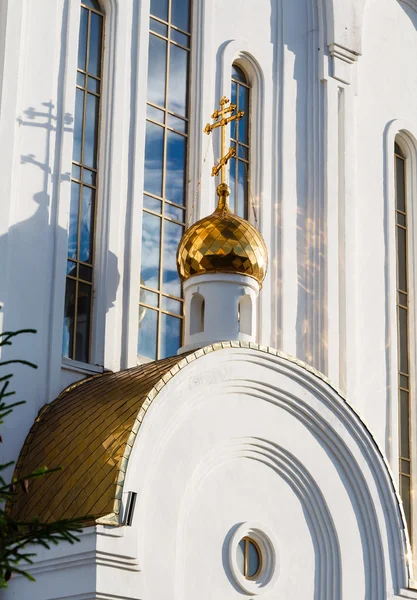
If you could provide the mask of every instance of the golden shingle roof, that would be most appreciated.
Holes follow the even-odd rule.
[[[230,209],[227,202],[229,191],[228,187],[220,185],[218,189],[219,203],[214,213],[198,221],[185,232],[179,244],[177,255],[177,266],[180,277],[184,281],[194,275],[217,272],[238,273],[254,277],[261,286],[267,272],[268,254],[266,246],[262,236],[258,230],[246,220],[235,215]]]
[[[171,371],[181,360],[185,360],[183,354],[116,373],[109,373],[93,377],[70,386],[52,403],[43,407],[28,434],[15,469],[15,477],[21,477],[45,465],[49,468],[61,467],[61,471],[30,481],[28,497],[20,492],[10,509],[11,515],[19,520],[26,521],[36,516],[43,522],[51,522],[58,519],[90,515],[101,522],[119,524],[118,517],[124,477],[131,449],[143,417],[152,398],[152,390],[159,389],[172,375]]]

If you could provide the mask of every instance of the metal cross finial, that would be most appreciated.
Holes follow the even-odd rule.
[[[216,122],[212,124],[207,123],[204,130],[208,135],[216,128],[221,127],[221,157],[218,165],[213,166],[211,175],[216,176],[221,170],[221,183],[226,183],[226,165],[229,159],[236,155],[236,151],[235,147],[230,147],[226,154],[226,126],[231,122],[235,120],[240,120],[244,115],[244,111],[238,111],[235,115],[225,116],[229,113],[233,113],[236,109],[236,105],[231,103],[229,99],[224,95],[220,102],[220,109],[216,109],[212,115],[212,119],[216,120]]]

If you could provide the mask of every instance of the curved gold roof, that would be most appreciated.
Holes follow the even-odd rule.
[[[256,279],[261,286],[266,275],[268,263],[268,252],[262,236],[258,230],[246,220],[235,215],[230,209],[227,202],[227,197],[230,192],[228,186],[221,183],[218,187],[219,203],[214,213],[198,221],[185,232],[179,244],[177,255],[177,266],[180,277],[184,281],[194,275],[217,272],[238,273],[250,276]]]
[[[30,481],[28,496],[20,491],[10,508],[11,516],[25,522],[37,516],[43,522],[51,522],[59,519],[92,516],[94,521],[117,525],[124,477],[131,449],[143,417],[152,399],[175,372],[173,368],[179,363],[186,360],[183,355],[171,357],[117,373],[108,373],[84,380],[68,388],[52,403],[42,408],[27,437],[16,465],[15,477],[22,477],[45,465],[49,468],[61,467],[60,471]]]

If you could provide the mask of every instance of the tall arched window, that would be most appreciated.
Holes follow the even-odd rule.
[[[230,161],[230,171],[229,184],[231,189],[230,200],[231,207],[234,212],[247,220],[249,212],[248,209],[249,187],[248,183],[249,169],[249,133],[250,89],[249,83],[247,77],[242,68],[234,64],[232,67],[232,78],[231,99],[232,103],[237,105],[237,110],[243,110],[245,114],[243,118],[238,122],[234,121],[231,124],[231,146],[236,146],[236,157]]]
[[[188,137],[188,102],[190,43],[190,0],[151,0],[150,21],[146,134],[142,241],[140,302],[139,311],[138,355],[156,359],[176,354],[182,340],[183,312],[182,290],[176,267],[176,251],[184,230],[186,207],[186,172]]]
[[[411,424],[410,413],[410,371],[409,348],[409,293],[407,248],[408,244],[407,227],[406,169],[408,164],[400,147],[396,142],[395,147],[396,212],[397,276],[397,316],[398,338],[398,376],[399,418],[399,454],[400,492],[410,535],[412,531],[411,526],[412,511],[411,504],[411,443],[410,428]]]
[[[102,68],[104,14],[97,0],[83,0],[81,4],[74,124],[72,176],[71,179],[71,195],[68,240],[67,275],[65,301],[63,345],[63,356],[88,363],[90,358],[91,327],[94,267],[94,244],[98,167],[98,137]]]

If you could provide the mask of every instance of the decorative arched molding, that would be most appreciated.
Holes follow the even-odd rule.
[[[129,489],[137,489],[139,494],[138,503],[139,563],[146,569],[144,558],[146,523],[155,501],[152,491],[152,478],[158,470],[158,462],[171,438],[185,420],[213,398],[220,398],[223,407],[233,395],[257,401],[261,400],[282,410],[300,423],[318,440],[336,467],[338,482],[342,481],[356,517],[362,540],[360,554],[364,556],[367,599],[379,600],[408,586],[410,566],[408,560],[409,555],[402,511],[388,466],[378,445],[355,411],[331,385],[328,381],[311,367],[272,349],[252,344],[225,342],[193,353],[175,367],[175,374],[166,386],[162,385],[149,403],[133,448],[126,476],[126,484]],[[212,459],[216,464],[235,454],[254,457],[279,470],[282,478],[291,463],[292,475],[287,477],[293,482],[303,471],[305,489],[309,489],[310,502],[319,502],[319,493],[313,485],[314,473],[309,474],[298,464],[296,468],[287,450],[272,439],[248,440],[236,442],[217,448],[197,466],[189,484],[194,489],[210,470],[207,465]],[[330,554],[330,560],[337,563],[336,539],[341,532],[332,533],[332,520],[326,519],[327,534],[321,525],[316,535]],[[332,583],[323,577],[323,598],[338,598],[330,594]],[[187,514],[187,500],[184,496],[183,516]],[[330,502],[324,491],[324,506]],[[216,371],[216,382],[209,378]],[[316,516],[318,509],[310,507]],[[250,381],[246,374],[250,371]]]
[[[178,586],[175,592],[175,600],[179,600],[184,597],[184,584],[187,576],[183,560],[185,547],[185,535],[187,520],[195,491],[212,471],[228,461],[238,459],[254,460],[277,472],[293,490],[310,519],[309,524],[311,534],[316,550],[319,567],[322,576],[318,578],[316,596],[322,600],[335,600],[340,597],[341,567],[341,558],[338,537],[328,505],[314,478],[297,458],[278,445],[259,438],[233,439],[219,448],[214,448],[212,452],[201,461],[193,474],[185,491],[177,526],[177,578]],[[254,595],[259,593],[253,590],[249,594]]]
[[[263,134],[265,125],[264,121],[265,87],[265,76],[261,64],[261,58],[256,56],[256,48],[251,47],[246,40],[232,40],[225,43],[220,50],[220,68],[219,87],[217,95],[220,99],[223,95],[230,96],[232,73],[232,65],[236,64],[242,67],[246,74],[251,87],[250,110],[250,166],[249,221],[254,222],[254,217],[251,204],[253,200],[258,218],[258,226],[261,230],[261,206],[264,164],[263,159],[264,150],[262,146]],[[229,142],[229,131],[227,131],[227,145]]]
[[[396,288],[397,274],[395,205],[396,200],[395,187],[394,144],[398,142],[407,161],[406,178],[408,246],[408,260],[409,292],[411,299],[409,303],[409,343],[410,389],[414,390],[417,377],[417,346],[415,342],[417,333],[415,300],[417,296],[417,206],[416,200],[417,196],[417,124],[401,119],[396,119],[387,124],[384,135],[384,178],[385,248],[386,280],[385,285],[387,309],[386,339],[391,341],[386,347],[386,360],[388,377],[387,386],[387,402],[390,418],[388,435],[391,442],[391,462],[396,482],[399,477],[399,451],[398,447],[399,411],[399,402],[397,381],[398,373],[398,348]],[[417,407],[416,396],[411,394],[411,422],[412,430],[411,441],[415,440],[417,432],[414,425],[417,417]],[[412,443],[412,482],[417,481],[417,446]],[[413,510],[412,527],[414,535],[417,530],[417,516]],[[417,565],[414,559],[414,570]]]

